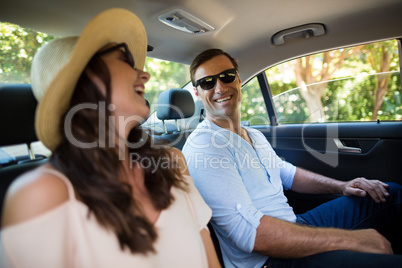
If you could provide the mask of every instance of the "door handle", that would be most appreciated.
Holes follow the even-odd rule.
[[[341,152],[358,153],[358,154],[362,153],[362,150],[360,148],[354,147],[350,147],[346,146],[338,139],[334,139],[334,141],[340,153]]]

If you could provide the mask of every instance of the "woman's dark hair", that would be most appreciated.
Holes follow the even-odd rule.
[[[136,203],[131,185],[129,184],[115,144],[111,146],[100,146],[100,135],[108,143],[110,137],[117,137],[115,126],[110,126],[109,117],[110,113],[109,109],[105,109],[105,115],[94,109],[81,109],[76,112],[71,120],[71,133],[75,141],[88,144],[94,142],[98,145],[88,148],[80,148],[64,135],[63,141],[53,153],[50,159],[50,163],[67,176],[74,187],[77,198],[86,204],[89,208],[89,218],[93,214],[101,225],[114,231],[120,244],[121,249],[128,247],[132,253],[145,253],[154,251],[153,244],[157,237],[157,233],[153,225],[145,216],[141,207]],[[139,142],[143,143],[140,148],[129,148],[129,154],[136,154],[137,164],[131,165],[132,168],[142,168],[144,175],[145,185],[151,197],[155,208],[159,210],[167,209],[174,199],[170,191],[171,187],[185,188],[185,184],[176,162],[171,157],[166,147],[152,147],[151,139],[148,133],[140,127],[136,127],[131,130],[127,141],[132,144]],[[89,63],[79,79],[70,104],[70,109],[79,104],[97,104],[104,103],[105,107],[109,107],[111,99],[110,75],[106,65],[99,56],[94,56]],[[106,87],[106,95],[101,92],[89,77],[87,71],[91,72],[100,78]],[[169,165],[164,165],[163,170],[155,164],[162,161],[151,161],[146,165],[139,165],[140,159],[149,159],[169,161]],[[99,127],[100,120],[105,123],[105,134]],[[62,133],[66,133],[63,124],[60,127]]]
[[[238,64],[236,60],[228,53],[220,49],[214,48],[210,49],[209,49],[202,52],[197,56],[195,58],[192,63],[190,67],[190,77],[193,84],[194,86],[196,82],[194,78],[194,75],[199,66],[205,62],[217,56],[223,55],[229,58],[233,65],[236,70],[238,70]]]

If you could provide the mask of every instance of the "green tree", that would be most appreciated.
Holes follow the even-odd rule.
[[[240,109],[241,109],[241,117],[242,121],[248,121],[252,125],[260,125],[269,124],[268,114],[266,108],[265,104],[258,81],[256,77],[246,83],[242,88],[242,101]]]
[[[346,59],[355,53],[359,52],[362,46],[353,47],[345,49],[326,52],[300,58],[295,60],[294,65],[294,70],[296,78],[296,83],[300,90],[300,91],[308,106],[310,122],[319,122],[325,120],[325,114],[321,99],[329,80],[334,77],[335,73],[343,64]],[[319,68],[315,67],[317,62],[321,63]]]
[[[385,95],[386,95],[391,77],[390,71],[394,71],[399,69],[399,61],[398,48],[395,40],[380,42],[364,46],[363,52],[367,55],[367,59],[371,66],[374,71],[380,74],[375,76],[374,107],[372,116],[371,120],[376,120],[378,116],[378,113],[382,106]]]
[[[39,32],[29,29],[25,29],[13,24],[7,23],[0,23],[0,81],[11,83],[19,82],[30,83],[30,68],[33,57],[38,48],[47,42],[55,38],[54,36]]]

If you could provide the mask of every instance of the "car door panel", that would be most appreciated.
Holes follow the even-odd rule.
[[[359,123],[329,123],[268,126],[253,126],[263,133],[278,155],[283,159],[299,167],[330,177],[345,181],[358,177],[363,177],[385,181],[402,183],[402,159],[400,155],[402,151],[402,122],[385,122],[381,123],[369,122]],[[296,213],[300,213],[339,196],[337,195],[303,195],[292,192],[286,191],[289,201],[294,208]],[[334,140],[338,140],[347,147],[359,148],[361,152],[340,152]]]
[[[387,122],[385,123],[336,123],[303,125],[283,126],[271,126],[267,128],[258,128],[264,134],[279,156],[297,166],[302,167],[315,172],[342,180],[347,180],[359,176],[365,176],[369,178],[398,182],[402,181],[400,172],[402,163],[402,157],[399,156],[402,151],[402,122]],[[340,151],[333,140],[339,139],[346,147],[359,148],[362,153],[344,152]]]

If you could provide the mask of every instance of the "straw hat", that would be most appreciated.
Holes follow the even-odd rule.
[[[47,148],[54,151],[61,141],[63,133],[60,133],[60,126],[63,114],[67,111],[73,93],[77,82],[87,64],[92,57],[99,49],[112,42],[119,43],[125,42],[133,55],[137,69],[143,69],[145,61],[147,48],[147,39],[145,30],[143,24],[137,16],[128,10],[118,8],[114,8],[102,12],[91,20],[84,29],[79,37],[70,37],[58,39],[50,42],[41,48],[36,54],[32,62],[31,77],[33,91],[38,103],[35,120],[35,128],[38,137]]]

